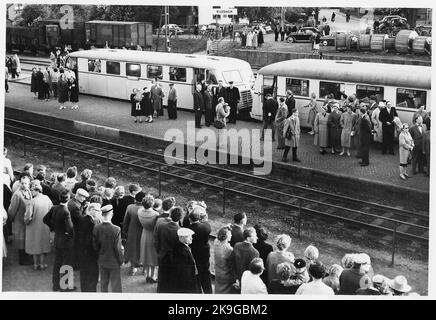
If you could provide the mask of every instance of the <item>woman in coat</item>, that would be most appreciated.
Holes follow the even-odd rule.
[[[141,105],[142,96],[141,94],[139,90],[140,89],[134,88],[130,97],[131,105],[131,116],[135,118],[134,122],[137,123],[137,122],[142,123],[141,114],[142,116]]]
[[[329,146],[328,127],[328,118],[329,114],[327,112],[327,106],[322,106],[322,111],[318,113],[315,117],[314,124],[314,134],[315,132],[314,140],[314,144],[319,146],[320,147],[320,151],[321,155],[326,153],[325,149]]]
[[[355,115],[352,110],[352,105],[348,104],[346,108],[347,108],[347,111],[342,114],[340,118],[340,124],[342,129],[341,134],[341,142],[342,150],[340,154],[342,156],[346,152],[347,156],[351,156],[350,152],[351,142],[351,133],[353,126]]]
[[[38,92],[38,99],[40,100],[44,100],[45,96],[45,91],[44,78],[44,74],[41,67],[39,67],[36,76]]]
[[[53,204],[48,196],[42,194],[42,187],[39,180],[35,180],[31,183],[30,188],[33,198],[30,202],[28,207],[25,213],[24,220],[26,224],[25,249],[26,253],[33,256],[34,270],[42,270],[48,267],[44,262],[46,254],[50,252],[50,230],[48,226],[43,223],[43,218],[51,208]]]
[[[38,85],[38,79],[37,70],[34,66],[32,69],[31,78],[31,84],[30,89],[31,87],[31,91],[33,94],[35,100],[37,98],[37,94],[39,90]]]
[[[311,127],[311,131],[309,133],[310,135],[314,135],[314,123],[316,115],[321,111],[318,107],[316,99],[316,95],[315,93],[311,93],[311,100],[307,106],[304,107],[309,107],[308,119],[307,122],[310,126]]]
[[[277,150],[278,149],[284,149],[285,147],[285,139],[283,135],[282,134],[284,125],[285,121],[288,116],[288,108],[283,97],[280,97],[279,102],[279,107],[277,111],[275,119],[277,131],[280,134],[277,134],[278,142]]]
[[[151,95],[150,91],[147,87],[143,87],[143,91],[141,103],[141,115],[145,115],[145,122],[153,122],[153,114],[154,112],[152,104],[150,95]]]
[[[282,234],[277,237],[276,243],[277,249],[269,254],[266,260],[267,280],[267,285],[269,285],[271,281],[277,277],[277,266],[282,263],[288,263],[291,265],[293,265],[295,258],[293,254],[288,250],[291,244],[292,240],[289,235]]]
[[[130,262],[130,274],[135,275],[137,271],[137,267],[139,266],[140,254],[141,239],[143,227],[139,220],[138,215],[138,210],[143,207],[142,205],[142,201],[145,195],[145,193],[141,191],[135,195],[135,203],[131,204],[127,207],[126,212],[123,223],[123,233],[125,233],[127,239],[126,244],[124,260]]]
[[[226,294],[234,292],[234,288],[233,285],[236,281],[236,276],[234,266],[234,260],[232,259],[232,255],[233,249],[229,243],[231,236],[231,231],[229,227],[224,227],[219,230],[216,238],[214,244],[215,277],[215,294]]]
[[[262,47],[262,45],[264,42],[263,32],[262,29],[259,29],[258,34],[258,47]]]
[[[158,258],[156,250],[154,245],[153,234],[157,219],[159,215],[153,208],[154,200],[153,196],[147,194],[142,201],[143,208],[138,209],[138,217],[143,229],[141,234],[140,253],[140,261],[143,266],[144,270],[144,274],[146,277],[146,282],[153,283],[157,283],[157,274]]]
[[[291,111],[293,112],[291,116],[285,120],[285,122],[283,130],[283,134],[285,138],[285,148],[283,156],[281,161],[287,162],[287,156],[292,146],[292,153],[293,161],[298,162],[302,162],[297,156],[297,149],[299,145],[300,135],[300,130],[299,113],[297,108],[295,108]]]
[[[378,143],[382,143],[383,142],[383,138],[382,123],[379,118],[380,113],[382,108],[385,108],[385,103],[382,101],[380,101],[377,108],[374,109],[371,115],[371,121],[373,125],[373,128],[376,133],[375,138],[374,136],[374,141]]]
[[[332,111],[330,114],[328,118],[329,137],[329,141],[331,148],[331,153],[334,154],[339,150],[341,143],[341,134],[342,128],[341,130],[340,120],[341,116],[339,112],[339,105],[338,103],[334,103],[332,107]]]
[[[8,209],[8,215],[9,219],[13,222],[13,231],[15,242],[15,246],[18,250],[19,254],[19,264],[24,265],[31,264],[29,256],[25,252],[25,245],[26,227],[24,219],[25,213],[32,199],[32,195],[29,188],[30,186],[30,179],[28,175],[22,175],[20,179],[20,188],[13,194],[10,205]]]
[[[69,87],[68,80],[63,69],[60,70],[60,75],[58,81],[58,101],[60,104],[60,108],[58,109],[64,109],[66,108],[64,104],[68,101],[68,93]]]
[[[76,110],[78,109],[79,95],[79,88],[77,78],[76,76],[69,78],[69,84],[70,96],[70,100],[72,104],[71,108],[72,110]]]
[[[216,120],[220,121],[223,125],[223,128],[219,129],[218,130],[218,139],[217,143],[218,147],[224,145],[224,139],[222,131],[226,126],[226,119],[230,114],[230,107],[226,102],[225,104],[224,99],[225,98],[221,97],[218,99],[218,103],[216,107]]]
[[[400,178],[404,180],[408,177],[407,168],[408,160],[409,156],[412,151],[414,147],[414,142],[409,132],[409,127],[407,123],[402,124],[402,130],[399,136],[399,144],[400,164],[399,168],[400,172]]]

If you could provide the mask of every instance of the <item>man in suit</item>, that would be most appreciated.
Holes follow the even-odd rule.
[[[152,81],[152,85],[150,90],[151,94],[151,101],[156,117],[163,116],[162,100],[165,96],[165,95],[159,83],[157,78],[156,78]]]
[[[123,223],[126,211],[128,206],[135,203],[135,197],[137,193],[141,192],[142,188],[137,184],[131,184],[128,186],[129,194],[123,196],[120,200],[118,204],[118,214],[113,216],[113,221],[112,219],[113,224],[119,226],[122,231],[123,227]],[[124,242],[125,238],[122,232],[122,238]]]
[[[203,96],[201,92],[202,88],[202,84],[197,84],[193,96],[194,96],[194,100],[195,120],[195,127],[197,128],[201,128],[201,120],[202,114],[204,110],[204,100]]]
[[[189,246],[193,240],[192,236],[194,233],[191,229],[185,228],[179,228],[177,232],[178,241],[175,245],[172,254],[172,281],[170,285],[169,292],[180,293],[200,293],[197,277],[198,273],[195,260]]]
[[[179,223],[183,215],[183,209],[180,207],[173,207],[170,213],[171,221],[162,223],[158,225],[154,232],[154,243],[156,251],[158,255],[158,261],[159,271],[157,293],[163,293],[170,292],[171,286],[173,269],[172,268],[172,252],[178,242],[177,230],[180,228]]]
[[[37,174],[35,178],[41,182],[41,186],[43,191],[42,193],[45,195],[47,195],[50,199],[52,198],[51,191],[50,182],[44,178],[46,178],[46,166],[42,165],[39,165],[37,168]]]
[[[171,220],[170,215],[171,209],[175,206],[176,202],[175,198],[173,197],[166,197],[162,202],[162,209],[163,211],[157,218],[154,231],[154,235],[157,229],[159,224],[172,221]]]
[[[361,166],[368,166],[369,164],[369,152],[372,132],[371,125],[368,115],[366,113],[366,108],[362,108],[360,109],[361,113],[361,120],[359,125],[360,143],[360,150],[359,154],[361,155],[361,162],[359,162]]]
[[[66,176],[64,173],[61,173],[57,175],[56,183],[53,184],[51,188],[52,199],[51,199],[54,205],[59,205],[60,203],[59,196],[60,198],[61,193],[62,193],[66,190],[68,191],[65,186]]]
[[[74,197],[68,202],[67,207],[70,213],[72,222],[73,224],[75,237],[74,238],[73,261],[74,270],[79,270],[79,259],[80,253],[78,250],[78,238],[76,237],[78,229],[78,223],[79,217],[83,215],[85,204],[85,200],[89,197],[89,193],[86,190],[79,188],[76,193]]]
[[[245,212],[241,212],[243,213],[238,213],[234,215],[234,222],[232,226],[232,231],[231,229],[232,236],[230,242],[229,242],[232,247],[234,247],[236,243],[244,241],[243,232],[245,224],[246,226],[247,221],[247,217]]]
[[[227,95],[226,93],[227,99],[227,103],[229,104],[230,108],[230,114],[228,118],[228,122],[231,123],[236,124],[237,108],[237,106],[240,100],[240,95],[239,90],[238,88],[233,86],[233,81],[229,81],[229,85],[230,85],[227,89]]]
[[[264,131],[269,127],[271,127],[272,133],[272,141],[275,141],[275,119],[278,108],[278,104],[276,100],[270,95],[272,94],[268,94],[265,102],[263,105],[263,127],[262,131],[261,140],[262,142],[264,139]]]
[[[98,254],[98,261],[100,272],[101,292],[108,292],[109,281],[111,283],[111,292],[122,292],[120,268],[123,262],[123,248],[121,244],[121,229],[117,226],[113,225],[111,221],[113,214],[113,209],[112,205],[108,205],[101,208],[101,212],[103,219],[102,223],[94,227],[93,232],[93,248]]]
[[[55,234],[54,239],[55,256],[54,261],[52,279],[53,287],[53,291],[72,291],[76,288],[61,289],[60,284],[60,268],[64,265],[72,265],[72,255],[74,232],[73,226],[70,213],[67,208],[67,204],[70,199],[70,195],[68,190],[64,190],[59,197],[60,204],[53,206],[43,219],[44,223],[49,226],[50,230],[53,230]]]
[[[274,29],[275,36],[275,40],[277,43],[279,35],[280,31],[280,26],[277,24]]]
[[[394,118],[398,116],[395,106],[394,108],[389,100],[386,103],[386,107],[381,109],[379,115],[379,119],[382,124],[382,134],[383,138],[382,141],[382,152],[384,155],[388,151],[392,155],[394,155],[394,143],[395,123],[393,122]]]
[[[251,227],[246,229],[245,229],[243,233],[244,241],[236,244],[233,251],[231,255],[234,262],[237,279],[241,281],[242,274],[249,269],[249,265],[251,261],[255,258],[259,258],[259,252],[254,248],[253,243],[257,243],[257,237],[256,230]]]
[[[295,99],[291,90],[287,90],[286,95],[285,103],[288,108],[288,114],[292,114],[292,111],[295,107]]]
[[[409,130],[410,135],[413,139],[415,146],[412,151],[412,173],[416,175],[416,169],[418,166],[418,172],[423,174],[424,170],[424,157],[422,145],[424,136],[426,131],[426,127],[423,123],[423,119],[420,115],[416,119],[415,123]]]
[[[209,269],[210,265],[210,253],[209,236],[211,232],[211,227],[209,223],[205,221],[200,222],[200,218],[202,214],[207,214],[204,208],[200,206],[196,206],[190,214],[189,217],[190,224],[189,227],[194,233],[192,237],[192,242],[190,246],[198,269],[198,276],[200,285],[204,293],[212,293],[211,277]]]
[[[226,102],[227,98],[227,91],[225,87],[223,85],[223,81],[221,80],[218,81],[218,86],[214,88],[213,92],[214,98],[213,104],[215,108],[218,103],[218,99],[221,97],[223,97]]]
[[[207,127],[209,127],[214,121],[214,113],[212,87],[213,86],[209,84],[203,94],[205,111],[205,122]]]
[[[168,95],[168,118],[171,119],[177,119],[177,93],[175,88],[174,87],[174,83],[171,83],[169,84],[170,88]]]

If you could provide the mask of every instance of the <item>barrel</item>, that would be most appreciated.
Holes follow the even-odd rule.
[[[352,34],[347,34],[346,40],[347,46],[349,50],[358,50],[359,48],[359,40],[356,35]]]
[[[417,36],[413,41],[412,49],[413,53],[421,54],[425,54],[426,53],[426,49],[425,45],[428,37],[424,36]]]
[[[412,48],[412,43],[414,39],[418,36],[417,32],[412,30],[400,30],[397,34],[395,38],[395,50],[400,53],[408,53]]]
[[[429,55],[431,55],[431,51],[432,41],[431,37],[428,37],[426,41],[424,47],[425,45],[425,52]]]
[[[347,50],[348,49],[347,44],[346,38],[346,34],[342,33],[337,33],[336,35],[335,42],[336,50],[339,51]]]
[[[359,49],[362,50],[369,50],[370,48],[371,35],[367,34],[361,34],[359,40]]]
[[[385,45],[385,40],[389,37],[385,34],[373,34],[370,41],[370,50],[373,51],[384,51],[386,50]]]
[[[385,50],[386,50],[390,51],[395,49],[395,37],[389,37],[385,39]]]

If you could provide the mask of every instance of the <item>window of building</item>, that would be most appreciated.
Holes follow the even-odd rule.
[[[294,95],[301,96],[309,96],[309,80],[286,78],[286,90],[290,90],[292,91]]]
[[[141,65],[139,64],[130,63],[126,63],[126,74],[127,76],[136,77],[141,77]]]
[[[101,71],[101,63],[100,59],[88,59],[88,71],[91,72],[95,72],[100,73]]]
[[[109,74],[120,75],[120,64],[119,62],[111,61],[107,61],[106,64],[106,73]]]
[[[397,90],[396,99],[397,107],[416,109],[419,105],[424,104],[425,106],[426,102],[426,91],[415,90],[415,89],[398,88]]]
[[[163,78],[162,71],[162,66],[148,65],[147,68],[147,78],[152,79],[156,78],[161,80]]]
[[[344,83],[328,82],[320,81],[319,96],[320,98],[324,98],[325,96],[329,94],[333,94],[334,95],[334,99],[339,100],[341,99],[341,90],[343,90]]]
[[[376,95],[378,99],[378,101],[383,100],[384,100],[384,88],[382,87],[373,86],[365,85],[357,85],[356,88],[356,96],[358,99],[362,99],[366,97],[368,97],[368,98],[372,95]]]
[[[169,78],[171,81],[186,82],[187,77],[186,76],[186,68],[174,67],[170,67],[169,70]]]

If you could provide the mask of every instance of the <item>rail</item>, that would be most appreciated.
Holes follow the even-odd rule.
[[[414,240],[428,245],[428,238],[397,230],[401,226],[417,228],[428,234],[429,228],[427,227],[391,218],[376,215],[356,210],[322,202],[295,195],[291,195],[267,188],[233,180],[228,178],[224,178],[175,165],[171,165],[157,161],[147,159],[147,165],[141,165],[113,158],[116,156],[127,157],[136,160],[144,160],[144,158],[93,146],[93,152],[82,150],[89,147],[89,144],[82,143],[39,133],[37,135],[53,139],[58,142],[43,141],[39,138],[35,138],[26,134],[5,130],[5,134],[15,136],[21,138],[23,142],[23,152],[25,157],[27,152],[27,141],[33,141],[61,149],[63,169],[65,166],[65,151],[71,151],[83,154],[106,161],[107,175],[110,176],[110,165],[115,163],[132,167],[152,172],[158,175],[158,183],[159,197],[162,193],[162,181],[163,177],[169,177],[221,191],[223,200],[223,214],[225,213],[226,207],[226,198],[228,194],[235,194],[270,203],[289,209],[295,209],[297,213],[290,212],[290,215],[297,220],[298,237],[301,238],[301,227],[304,215],[326,218],[350,224],[384,233],[392,234],[392,265],[394,264],[394,260],[398,238]],[[393,228],[386,227],[363,222],[347,217],[340,216],[323,211],[304,207],[308,204],[314,204],[324,206],[349,212],[362,216],[384,220],[393,224]],[[247,186],[262,191],[267,194],[274,193],[278,193],[290,198],[290,201],[280,201],[251,193],[238,190],[228,186],[235,183],[239,186]],[[218,180],[221,183],[210,183],[189,177],[194,174]],[[183,174],[171,172],[167,171],[174,168],[178,171],[182,171]],[[89,140],[106,144],[106,142],[95,139]],[[32,130],[17,128],[20,130],[29,132]],[[82,139],[88,139],[87,137],[77,136]],[[96,154],[95,150],[99,150],[99,154]],[[68,143],[73,144],[73,146],[66,145]],[[393,212],[398,209],[392,208]],[[116,145],[110,142],[109,145]],[[383,206],[385,209],[390,207]],[[137,152],[138,150],[130,148]],[[118,147],[125,147],[117,145]]]

